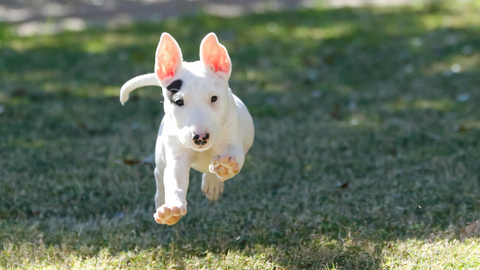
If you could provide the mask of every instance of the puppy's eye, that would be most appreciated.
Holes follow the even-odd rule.
[[[218,97],[217,99],[217,96],[213,96],[212,95],[211,100],[212,103],[217,101]]]
[[[181,99],[177,99],[179,100],[175,100],[174,103],[179,106],[183,106],[184,105],[184,101]]]

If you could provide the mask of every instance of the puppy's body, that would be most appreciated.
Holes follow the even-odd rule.
[[[186,193],[188,188],[190,167],[202,172],[202,190],[209,200],[216,201],[224,188],[224,181],[236,175],[242,167],[247,153],[253,142],[254,132],[253,121],[246,107],[240,99],[234,95],[228,86],[228,80],[231,70],[231,64],[226,49],[219,44],[214,34],[207,35],[202,42],[200,55],[201,61],[191,63],[183,62],[179,46],[170,35],[164,33],[157,49],[155,73],[140,76],[129,81],[122,88],[120,97],[122,104],[128,100],[128,93],[141,86],[152,85],[160,85],[163,89],[165,115],[160,126],[157,138],[155,154],[157,190],[155,200],[157,211],[154,216],[158,223],[171,225],[176,223],[187,211]]]
[[[243,166],[244,156],[250,148],[253,142],[254,131],[252,119],[244,103],[227,88],[226,93],[220,97],[225,103],[221,111],[217,114],[219,126],[215,128],[209,125],[209,109],[204,102],[197,105],[180,125],[189,121],[193,122],[189,126],[201,126],[196,129],[207,129],[215,134],[209,140],[210,147],[198,146],[191,141],[191,136],[186,136],[182,139],[178,139],[178,118],[171,117],[166,105],[165,116],[162,121],[157,138],[155,159],[158,173],[157,180],[157,186],[162,186],[161,179],[168,161],[166,159],[170,153],[180,155],[175,161],[182,160],[190,167],[204,174],[202,178],[202,190],[211,201],[216,201],[223,190],[223,180],[209,170],[214,156],[228,154],[235,157],[240,167]],[[211,97],[206,92],[210,90],[201,90],[210,88],[217,78],[205,70],[200,62],[184,63],[184,68],[179,75],[183,81],[189,80],[187,84],[183,83],[179,92],[186,91],[185,96],[190,95],[196,99],[202,99],[202,97]],[[161,190],[157,188],[156,203],[157,208],[165,203],[162,199]],[[164,186],[171,184],[169,181],[165,181]],[[188,83],[196,86],[197,87],[188,87]],[[182,171],[188,172],[190,168],[186,168]],[[215,95],[222,95],[218,91]],[[218,84],[223,84],[219,80]]]

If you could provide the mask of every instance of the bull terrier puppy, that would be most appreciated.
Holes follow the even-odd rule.
[[[157,188],[155,198],[156,212],[153,217],[157,223],[171,225],[176,224],[182,216],[187,213],[187,203],[186,196],[189,183],[189,172],[191,167],[203,173],[201,189],[210,201],[215,202],[224,190],[224,181],[237,175],[244,164],[245,156],[253,143],[254,135],[254,127],[252,118],[243,102],[231,92],[228,82],[232,67],[228,53],[225,47],[219,43],[215,33],[208,34],[202,41],[200,47],[200,61],[192,62],[184,62],[180,48],[174,38],[169,33],[162,33],[156,52],[154,72],[133,78],[123,85],[120,92],[120,100],[123,105],[129,99],[129,93],[137,88],[150,85],[161,86],[164,99],[164,116],[161,123],[156,141],[155,156],[156,167],[154,171]]]

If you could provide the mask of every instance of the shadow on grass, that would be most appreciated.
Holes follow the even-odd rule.
[[[113,254],[123,251],[142,250],[154,252],[153,259],[190,267],[188,260],[196,256],[203,259],[238,252],[248,257],[288,268],[318,268],[333,264],[350,268],[379,268],[383,261],[382,251],[392,240],[413,238],[425,239],[450,238],[467,222],[479,217],[479,157],[480,114],[474,107],[480,101],[478,70],[480,40],[467,11],[439,7],[426,10],[398,9],[362,9],[308,10],[224,19],[208,16],[166,21],[160,24],[138,24],[114,30],[91,29],[84,32],[25,38],[11,36],[2,29],[2,59],[0,103],[6,110],[0,117],[0,199],[0,242],[5,243],[31,242],[58,248],[65,246],[82,256],[94,256],[105,247]],[[124,166],[122,159],[138,159],[151,153],[161,118],[160,89],[152,88],[137,91],[125,107],[120,106],[116,95],[121,84],[130,77],[152,71],[154,51],[162,31],[170,32],[178,41],[187,60],[197,60],[200,39],[213,30],[229,50],[234,66],[231,84],[233,90],[248,106],[255,120],[256,140],[241,174],[228,182],[222,201],[211,206],[201,194],[199,173],[192,172],[189,196],[189,213],[174,227],[157,226],[152,220],[154,184],[151,168]],[[461,72],[452,71],[454,63],[461,66]],[[163,244],[162,252],[151,251]]]

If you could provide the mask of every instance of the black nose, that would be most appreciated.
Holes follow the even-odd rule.
[[[194,143],[197,145],[205,145],[207,142],[209,138],[209,133],[204,133],[206,134],[196,134],[193,138]]]

